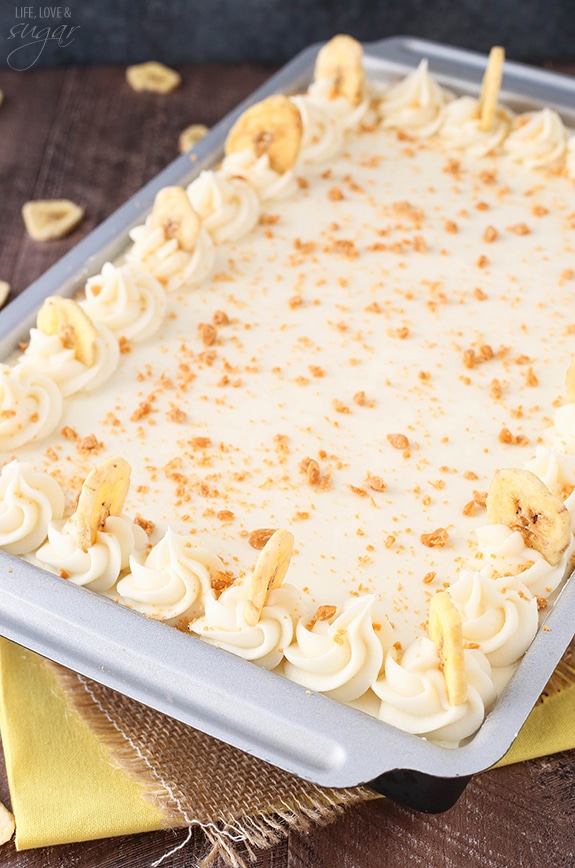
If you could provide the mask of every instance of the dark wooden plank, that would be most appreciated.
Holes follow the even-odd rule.
[[[178,155],[177,142],[180,131],[191,123],[203,123],[210,127],[271,75],[274,67],[241,65],[220,68],[205,66],[182,68],[182,86],[175,92],[165,96],[147,93],[135,93],[126,83],[123,68],[93,68],[26,72],[0,72],[0,88],[5,92],[5,102],[0,111],[0,185],[3,206],[0,210],[0,277],[12,285],[14,295],[21,291]],[[80,227],[65,239],[43,243],[31,241],[25,232],[19,211],[26,200],[44,198],[69,198],[86,208],[86,216]]]
[[[455,807],[441,816],[421,814],[385,800],[351,809],[335,828],[318,829],[310,836],[291,836],[288,868],[326,868],[343,863],[348,868],[408,868],[418,866],[430,868],[515,868],[553,865],[571,868],[575,863],[575,752],[571,752],[491,771],[478,776],[472,781]],[[345,846],[345,858],[342,862],[342,846]]]

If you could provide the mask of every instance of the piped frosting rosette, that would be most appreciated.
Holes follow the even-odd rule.
[[[77,358],[73,349],[65,346],[57,334],[48,335],[36,327],[31,329],[28,347],[18,360],[18,364],[28,369],[32,369],[43,373],[55,382],[65,398],[81,391],[92,391],[98,388],[112,376],[119,364],[120,353],[117,339],[111,331],[103,325],[95,324],[95,357],[92,364],[86,364]]]
[[[496,696],[489,663],[483,652],[473,649],[464,651],[464,668],[467,685],[467,699],[453,706],[449,700],[440,658],[435,643],[426,637],[420,637],[412,642],[401,655],[394,646],[386,653],[382,675],[372,683],[372,689],[380,699],[379,718],[389,724],[405,731],[425,737],[450,747],[456,747],[465,739],[474,734],[481,725]]]
[[[280,528],[272,534],[259,553],[252,573],[244,575],[237,579],[217,597],[215,593],[206,597],[204,616],[190,623],[190,630],[209,642],[268,669],[273,669],[280,663],[285,649],[291,643],[294,629],[294,620],[299,594],[293,586],[281,585],[288,569],[293,549],[293,534]]]
[[[515,578],[490,579],[477,572],[462,570],[457,581],[449,587],[449,595],[461,614],[463,639],[468,647],[477,648],[485,654],[492,667],[506,667],[516,662],[525,652],[533,640],[538,627],[538,608],[537,601],[524,584]]]
[[[474,559],[468,564],[469,568],[491,579],[507,578],[518,578],[534,596],[545,598],[557,588],[566,573],[573,550],[573,544],[566,550],[557,564],[552,565],[536,550],[526,545],[521,533],[502,524],[490,524],[476,529],[475,533],[478,541],[478,547]]]
[[[328,112],[321,102],[313,99],[306,95],[292,96],[290,99],[298,109],[301,115],[303,128],[301,146],[298,160],[300,164],[326,163],[340,154],[343,149],[345,140],[345,128],[339,121],[337,115]]]
[[[424,58],[413,72],[396,84],[392,86],[383,94],[380,104],[380,111],[382,115],[381,125],[388,129],[398,129],[415,138],[427,138],[437,133],[444,119],[446,107],[454,98],[452,94],[440,86],[429,74],[428,63]]]
[[[243,178],[226,176],[222,171],[205,170],[186,188],[186,192],[195,211],[201,217],[203,226],[216,244],[237,241],[252,231],[258,222],[261,211],[260,201],[256,192]]]
[[[147,545],[147,536],[144,530],[123,514],[122,510],[129,487],[131,469],[127,462],[120,458],[109,458],[91,470],[83,483],[75,513],[66,520],[52,521],[48,528],[48,539],[30,559],[76,584],[84,586],[103,594],[110,592],[119,576],[128,569],[131,555],[143,550]]]
[[[5,364],[0,364],[0,450],[10,451],[33,441],[39,441],[51,434],[61,420],[63,408],[63,398],[60,390],[52,379],[34,368],[23,365],[10,366]]]
[[[438,132],[439,137],[444,140],[449,147],[456,151],[464,152],[474,157],[481,157],[493,153],[499,149],[509,132],[511,121],[511,115],[508,110],[498,107],[494,115],[490,128],[486,130],[482,129],[479,111],[480,103],[478,99],[470,96],[462,96],[449,103],[445,108],[443,116],[443,121]]]
[[[110,591],[121,574],[129,568],[130,558],[133,552],[145,549],[148,538],[143,530],[125,515],[107,517],[102,531],[98,531],[95,543],[84,552],[78,540],[75,517],[50,523],[47,542],[39,548],[35,555],[35,559],[42,567],[58,574],[75,584],[85,586],[96,592],[103,593]]]
[[[560,116],[554,109],[546,108],[541,110],[520,115],[514,119],[509,135],[504,144],[504,151],[512,160],[533,169],[544,168],[552,169],[561,167],[566,162],[568,135]]]
[[[575,455],[563,453],[554,448],[549,448],[538,444],[534,457],[525,464],[525,468],[537,475],[553,493],[557,495],[565,504],[571,515],[571,530],[575,533]]]
[[[31,464],[13,460],[4,466],[0,475],[0,548],[11,555],[24,555],[33,551],[45,541],[51,521],[63,518],[65,505],[65,496],[57,481],[47,473],[36,471]]]
[[[566,453],[575,454],[575,402],[571,401],[556,408],[554,413],[552,426],[545,431],[545,439],[560,451]]]
[[[281,661],[284,649],[291,643],[294,630],[293,613],[296,609],[299,595],[294,586],[286,585],[270,590],[258,621],[252,625],[246,619],[246,607],[250,593],[250,583],[248,577],[243,577],[222,592],[216,600],[215,594],[205,598],[205,614],[190,624],[190,630],[204,640],[245,659],[250,660],[267,669],[274,669]]]
[[[352,701],[363,695],[377,677],[383,661],[384,652],[392,642],[392,630],[385,616],[376,615],[377,603],[375,595],[366,595],[346,600],[339,612],[333,607],[320,607],[320,616],[311,620],[301,618],[297,624],[294,643],[285,649],[285,660],[282,672],[292,681],[341,701]],[[332,610],[328,618],[322,616],[324,609]]]
[[[118,581],[117,588],[120,602],[148,616],[165,621],[176,621],[181,618],[195,618],[202,614],[206,597],[213,597],[210,579],[210,570],[223,571],[223,564],[217,556],[205,549],[192,547],[188,539],[168,529],[163,537],[148,553],[143,550],[130,556],[130,573]]]
[[[151,213],[144,224],[134,227],[129,234],[133,244],[126,254],[126,262],[139,266],[158,280],[168,293],[191,289],[198,286],[212,274],[216,259],[214,244],[208,231],[202,226],[200,218],[194,210],[182,187],[167,187],[158,192]]]
[[[225,157],[221,166],[221,173],[228,178],[240,178],[247,182],[257,193],[262,202],[281,201],[291,198],[298,191],[298,184],[293,170],[289,169],[283,173],[277,172],[271,167],[267,153],[257,157],[249,150],[238,151]]]
[[[109,379],[115,371],[119,363],[120,355],[118,341],[111,331],[104,326],[94,323],[78,303],[72,299],[52,295],[46,299],[38,314],[36,327],[31,329],[29,344],[16,363],[26,369],[40,372],[54,381],[65,398],[80,391],[93,391]]]
[[[117,267],[108,262],[104,265],[100,274],[92,277],[87,282],[85,288],[85,300],[80,304],[93,321],[109,330],[119,337],[134,341],[146,340],[155,334],[161,325],[166,314],[167,304],[166,295],[162,286],[154,276],[135,264],[127,264]]]
[[[358,127],[363,122],[368,123],[377,121],[375,114],[371,112],[369,96],[363,91],[361,101],[357,104],[333,89],[332,81],[327,79],[316,79],[310,85],[303,98],[307,106],[311,108],[311,115],[313,119],[313,109],[319,109],[324,117],[328,118],[335,127],[339,136]]]
[[[575,134],[571,134],[568,139],[566,153],[566,165],[565,165],[567,176],[571,179],[575,181]]]

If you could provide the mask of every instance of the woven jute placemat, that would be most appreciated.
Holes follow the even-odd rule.
[[[304,832],[313,824],[326,824],[334,820],[346,807],[377,797],[377,793],[367,787],[340,789],[323,788],[299,778],[54,663],[46,661],[69,701],[107,749],[116,763],[141,785],[143,796],[151,801],[165,816],[167,827],[201,828],[207,840],[207,855],[198,863],[201,868],[207,868],[219,855],[230,868],[247,868],[246,858],[255,858],[254,851],[275,845],[292,830]]]
[[[255,851],[271,847],[293,830],[305,832],[314,824],[324,825],[336,819],[346,807],[380,797],[368,787],[337,789],[320,787],[288,773],[93,681],[49,661],[44,661],[54,674],[69,703],[97,736],[115,762],[142,786],[142,794],[166,817],[166,827],[200,828],[205,835],[208,853],[198,864],[199,868],[208,868],[218,856],[232,868],[248,868],[246,860],[256,859]],[[541,703],[575,683],[575,640],[568,648],[538,702]]]

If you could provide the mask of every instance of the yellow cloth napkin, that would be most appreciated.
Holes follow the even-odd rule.
[[[81,718],[71,711],[53,675],[35,655],[4,639],[0,639],[0,723],[13,809],[17,822],[16,843],[18,850],[160,829],[166,824],[161,813],[143,798],[140,786],[114,765],[94,734]],[[511,749],[499,765],[520,761],[575,747],[575,683],[554,694],[535,707]]]

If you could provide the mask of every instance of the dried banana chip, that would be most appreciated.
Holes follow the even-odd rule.
[[[146,91],[160,93],[168,93],[176,89],[181,84],[181,77],[179,73],[161,63],[153,61],[130,66],[126,70],[126,78],[129,85],[136,91],[141,92]]]
[[[363,65],[363,50],[361,44],[348,35],[337,35],[324,45],[317,55],[314,74],[315,80],[326,79],[332,81],[335,93],[345,97],[352,103],[356,105],[360,103],[364,97],[365,77]]]
[[[45,301],[37,316],[37,328],[46,335],[58,335],[65,347],[73,349],[76,358],[88,367],[94,364],[96,359],[96,330],[92,321],[80,305],[72,299],[55,296],[49,296]]]
[[[209,128],[202,124],[192,124],[184,129],[179,135],[178,144],[179,152],[184,153],[194,147],[194,145],[208,134]]]
[[[447,592],[443,591],[431,597],[428,630],[430,639],[434,642],[437,648],[445,681],[449,703],[453,706],[459,705],[465,702],[467,698],[467,679],[465,667],[461,616]]]
[[[493,46],[490,52],[486,69],[484,74],[479,102],[479,128],[483,131],[490,131],[496,113],[499,94],[502,81],[505,56],[505,51],[503,47],[499,46]]]
[[[193,253],[201,224],[200,219],[194,210],[190,201],[182,187],[173,186],[161,189],[156,196],[153,209],[150,218],[152,228],[162,228],[167,239],[175,238],[182,250]]]
[[[261,615],[269,591],[280,586],[288,569],[293,549],[294,537],[290,532],[279,528],[270,538],[258,556],[251,579],[249,595],[246,603],[245,618],[248,625],[253,626],[257,624]]]
[[[87,551],[96,541],[98,531],[103,530],[107,519],[110,515],[117,516],[121,514],[128,491],[130,482],[131,468],[128,462],[121,457],[107,458],[103,463],[94,468],[88,475],[85,480],[80,493],[77,509],[74,518],[79,544],[83,551]]]
[[[575,355],[572,355],[570,364],[566,373],[566,402],[571,403],[575,402]]]
[[[230,131],[225,143],[225,155],[246,150],[251,151],[257,158],[267,153],[271,168],[282,175],[294,165],[300,149],[303,127],[300,113],[296,106],[284,95],[275,95],[251,106],[240,116]]]
[[[53,240],[63,237],[73,230],[80,222],[84,215],[84,209],[67,199],[59,200],[39,200],[26,202],[22,208],[22,214],[27,232],[33,240],[40,241]]]
[[[15,822],[13,814],[6,808],[4,804],[0,802],[0,845],[8,842],[13,836],[15,829]]]
[[[2,307],[6,301],[9,295],[11,288],[10,284],[6,281],[0,279],[0,307]]]
[[[505,524],[512,530],[520,532],[527,546],[536,550],[552,565],[558,564],[571,539],[570,514],[562,501],[548,489],[546,485],[532,472],[522,469],[510,468],[496,471],[487,496],[486,506],[489,523]]]

